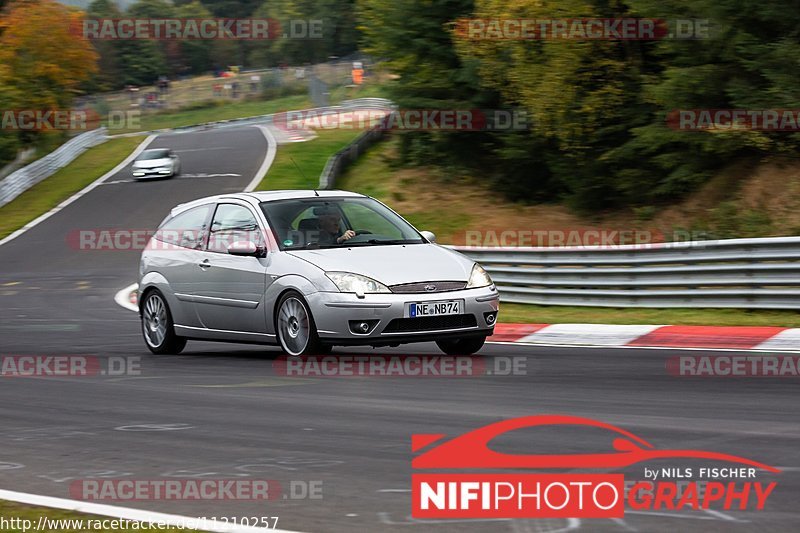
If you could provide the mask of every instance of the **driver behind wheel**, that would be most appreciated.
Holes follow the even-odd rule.
[[[319,226],[320,232],[318,241],[320,245],[324,245],[341,244],[357,235],[353,230],[347,230],[342,232],[340,225],[340,217],[337,211],[329,208],[318,213]]]

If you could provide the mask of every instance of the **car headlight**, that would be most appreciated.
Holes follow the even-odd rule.
[[[482,266],[476,263],[475,263],[472,270],[468,283],[466,288],[476,288],[485,287],[493,284],[492,279]]]
[[[326,276],[336,285],[340,292],[355,293],[360,297],[369,293],[391,293],[388,287],[377,281],[368,277],[357,274],[345,272],[326,272]]]

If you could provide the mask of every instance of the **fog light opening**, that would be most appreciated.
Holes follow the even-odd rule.
[[[350,320],[349,323],[350,331],[355,334],[362,335],[367,335],[374,329],[378,322],[378,320]]]

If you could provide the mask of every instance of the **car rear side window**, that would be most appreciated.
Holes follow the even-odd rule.
[[[259,247],[264,247],[265,243],[257,221],[251,210],[243,206],[234,204],[220,204],[217,208],[211,226],[211,233],[208,245],[208,250],[213,252],[226,253],[231,244],[242,241],[251,241]]]
[[[159,228],[154,237],[163,242],[186,248],[198,250],[203,248],[203,244],[208,230],[207,224],[212,204],[209,204],[193,208],[174,217],[168,220]]]

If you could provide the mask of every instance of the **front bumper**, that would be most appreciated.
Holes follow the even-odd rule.
[[[324,342],[343,345],[389,345],[411,342],[432,341],[444,338],[491,335],[496,321],[499,304],[499,296],[495,286],[427,294],[366,294],[362,299],[351,293],[319,292],[307,296],[320,338]],[[443,317],[408,318],[406,312],[408,303],[435,302],[445,300],[464,300],[463,314]],[[366,333],[357,333],[352,329],[353,322],[370,324],[370,330]]]
[[[172,175],[175,167],[160,167],[158,168],[133,168],[131,171],[133,177],[136,178],[159,177],[163,177]]]

